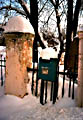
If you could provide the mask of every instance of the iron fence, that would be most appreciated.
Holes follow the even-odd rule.
[[[62,77],[62,93],[61,91],[62,95],[61,93],[62,99],[64,96],[65,91],[66,93],[65,88],[65,82],[68,81],[68,90],[67,88],[68,92],[68,97],[72,97],[70,98],[74,99],[75,95],[74,91],[75,93],[75,85],[77,82],[78,75],[76,71],[75,73],[75,69],[74,72],[70,71],[66,71],[60,72],[59,70],[59,66],[56,67],[58,67],[57,70],[57,77],[55,82],[51,81],[50,82],[51,87],[50,92],[50,101],[54,102],[52,103],[54,104],[58,98],[59,83],[58,82],[60,81],[59,76],[60,74]],[[41,83],[40,87],[41,85],[40,90],[40,102],[43,106],[46,102],[47,104],[47,98],[48,92],[47,94],[48,89],[47,91],[48,87],[48,81],[44,79],[41,79],[39,80],[37,76],[35,89],[34,86],[34,81],[31,83],[33,83],[32,86],[34,89],[31,90],[33,90],[32,95],[34,92],[34,90],[36,94],[34,95],[37,96],[38,92],[38,85],[39,81],[41,81]],[[68,79],[69,80],[66,80],[66,76]],[[39,70],[35,71],[35,72],[39,72],[37,71]],[[34,80],[34,77],[33,78]]]
[[[3,54],[0,54],[0,76],[1,86],[5,85],[4,84],[6,71],[6,59]]]

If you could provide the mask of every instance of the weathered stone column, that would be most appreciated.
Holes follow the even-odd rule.
[[[78,65],[78,89],[77,98],[77,102],[79,107],[83,107],[83,25],[79,27],[78,35],[79,37],[79,52]]]
[[[31,36],[29,34],[28,36],[25,34],[5,34],[6,44],[7,51],[6,52],[6,74],[5,89],[5,94],[10,94],[18,96],[22,98],[28,91],[27,90],[27,81],[28,83],[27,79],[28,81],[27,67],[31,67],[31,60],[29,59],[31,55],[31,49],[33,42],[34,41],[31,41],[29,37]]]

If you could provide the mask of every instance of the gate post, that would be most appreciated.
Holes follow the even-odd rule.
[[[10,94],[15,95],[22,98],[23,97],[30,91],[27,91],[28,78],[27,67],[32,67],[32,62],[31,64],[32,59],[31,54],[31,47],[33,43],[33,41],[31,35],[22,33],[13,33],[9,34],[5,34],[6,44],[6,73],[5,88],[5,94]],[[28,39],[30,40],[27,40]]]
[[[6,72],[5,89],[5,94],[10,94],[18,96],[22,98],[23,97],[27,94],[27,91],[29,94],[29,90],[28,88],[30,87],[26,86],[29,84],[29,77],[27,71],[27,67],[31,68],[32,66],[32,52],[33,40],[35,35],[34,34],[34,30],[29,21],[25,18],[21,16],[15,16],[11,18],[10,18],[7,23],[5,27],[4,28],[4,34],[6,45]]]
[[[5,88],[5,94],[8,94],[15,95],[22,98],[22,96],[23,98],[25,94],[26,96],[27,91],[27,87],[26,80],[28,79],[26,67],[26,61],[27,55],[25,58],[24,54],[26,54],[22,52],[24,52],[24,47],[27,47],[24,45],[26,41],[23,41],[24,38],[20,38],[16,36],[17,35],[10,33],[12,34],[7,34],[5,35],[6,41],[6,73]],[[26,50],[25,51],[26,53]]]
[[[79,107],[83,107],[83,25],[79,26],[78,37],[79,35],[79,54],[78,57],[79,55],[78,60],[78,85],[77,98],[77,103]]]

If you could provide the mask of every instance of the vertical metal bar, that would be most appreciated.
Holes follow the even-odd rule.
[[[36,80],[36,85],[35,96],[37,96],[38,92],[38,63],[37,65],[37,69]]]
[[[6,60],[4,56],[4,63],[5,75],[5,79],[6,77]]]
[[[34,87],[34,74],[35,70],[34,72],[35,64],[33,61],[33,66],[32,77],[32,85],[31,90],[33,95]]]
[[[52,99],[53,97],[53,82],[51,82],[51,90],[50,97],[50,101],[54,100]]]
[[[58,83],[59,71],[59,66],[57,65],[56,78],[54,79],[56,79],[54,83],[52,81],[51,92],[51,96],[50,101],[53,100],[53,105],[56,101],[56,100],[58,93]],[[53,86],[53,84],[54,84],[54,85]]]
[[[63,88],[62,88],[62,98],[64,96],[64,85],[65,85],[65,67],[64,67],[64,75],[63,75]],[[64,65],[65,66],[65,65]]]
[[[72,99],[74,99],[74,85],[75,79],[75,75],[73,75],[73,81],[72,92]]]
[[[53,93],[53,104],[55,104],[56,100],[56,82],[54,82]]]
[[[46,81],[45,90],[45,103],[47,103],[47,91],[48,81]]]
[[[57,90],[56,93],[57,91],[56,96],[58,100],[58,93],[59,81],[59,63],[57,66],[57,76],[56,83],[57,87],[56,85],[57,89],[56,87]]]
[[[44,95],[44,80],[41,80],[41,84],[40,97],[40,102],[43,106],[44,105],[43,101]]]
[[[74,69],[73,80],[73,84],[72,88],[73,86],[72,91],[72,99],[74,99],[74,85],[76,78],[76,73],[75,75],[76,71],[76,67],[77,57],[75,54],[75,58],[74,62],[75,60],[74,65]]]
[[[62,93],[62,97],[64,97],[64,91],[65,79],[65,74],[66,64],[65,63],[67,63],[67,56],[68,56],[65,52],[64,58],[64,71],[63,80],[63,84]]]
[[[57,72],[56,81],[54,82],[54,86],[53,97],[53,104],[55,104],[58,94],[58,74]]]
[[[2,65],[3,64],[2,61],[2,54],[1,56],[1,86],[3,86],[3,76]]]
[[[69,86],[68,97],[72,96],[71,95],[71,77],[70,75]]]

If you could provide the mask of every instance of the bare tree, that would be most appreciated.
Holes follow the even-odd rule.
[[[67,45],[66,47],[67,49],[71,41],[71,35],[73,31],[75,37],[77,26],[79,13],[81,5],[81,0],[77,0],[75,7],[75,11],[73,14],[72,12],[74,8],[73,7],[73,0],[66,0],[68,1],[64,0],[38,0],[40,1],[36,0],[7,0],[7,2],[5,2],[2,0],[0,2],[0,15],[2,11],[3,16],[7,17],[7,16],[9,17],[13,15],[20,14],[24,16],[29,19],[33,27],[35,32],[35,36],[38,36],[34,38],[37,40],[35,40],[36,42],[34,47],[37,48],[37,41],[39,41],[41,46],[43,47],[41,48],[45,48],[45,47],[42,41],[41,40],[41,39],[38,32],[38,26],[39,28],[38,22],[42,21],[41,22],[43,27],[44,26],[46,29],[46,24],[48,29],[48,26],[51,26],[51,24],[54,20],[55,22],[55,26],[53,26],[55,29],[58,28],[58,32],[60,44],[60,50],[59,59],[61,55],[64,50],[63,47],[63,35],[61,29],[62,29],[61,26],[62,19],[63,19],[65,15],[65,17],[67,20],[66,38]],[[30,8],[26,6],[28,6],[28,5],[29,3]],[[68,7],[68,13],[67,10],[67,5]],[[44,16],[42,20],[41,17],[43,16]],[[52,16],[57,15],[54,17]],[[43,13],[46,12],[46,14]],[[73,23],[73,27],[72,25]],[[56,26],[57,24],[57,28]],[[49,22],[50,21],[52,22]]]
[[[7,18],[9,13],[7,13],[11,11],[9,10],[13,10],[17,15],[18,13],[26,17],[27,18],[29,18],[30,22],[32,25],[35,32],[35,37],[36,35],[38,39],[36,40],[39,40],[40,44],[42,48],[45,48],[45,46],[41,40],[41,39],[38,32],[38,4],[37,0],[31,1],[33,0],[30,0],[30,12],[26,2],[23,0],[11,0],[9,3],[9,5],[5,5],[7,4],[5,3],[2,1],[1,0],[0,11],[4,10],[3,11],[5,10],[7,12],[3,12],[6,14]]]
[[[61,28],[60,28],[60,23],[61,21],[60,21],[59,6],[61,3],[59,3],[60,1],[59,0],[55,0],[55,1],[54,0],[50,0],[51,3],[52,3],[53,6],[54,6],[55,12],[56,13],[57,27],[58,28],[59,40],[60,41],[60,52],[58,56],[58,58],[60,60],[61,55],[63,51],[63,37],[62,37]],[[61,1],[61,2],[63,2]]]
[[[81,0],[77,0],[76,2],[74,14],[73,11],[73,0],[68,0],[68,6],[67,19],[67,26],[66,39],[66,50],[65,63],[65,69],[67,66],[66,67],[67,64],[67,60],[69,52],[70,44],[71,44],[72,34],[73,36],[74,37],[75,37],[77,30],[78,22],[78,18],[81,6]]]
[[[66,32],[66,51],[65,64],[66,64],[68,53],[72,37],[72,33],[73,34],[73,38],[76,34],[78,23],[78,19],[80,10],[82,3],[81,5],[81,0],[77,0],[75,5],[73,0],[66,0],[68,1],[62,0],[50,0],[50,1],[54,7],[56,15],[57,24],[59,36],[60,44],[60,57],[63,51],[64,51],[63,46],[62,32],[61,29],[60,25],[61,23],[61,15],[65,15],[63,14],[66,13],[66,19],[67,23]],[[60,3],[61,4],[64,2],[67,4],[65,5],[69,7],[67,9],[66,7],[66,11],[64,11],[65,9],[65,7],[61,14],[59,14],[60,7]]]

